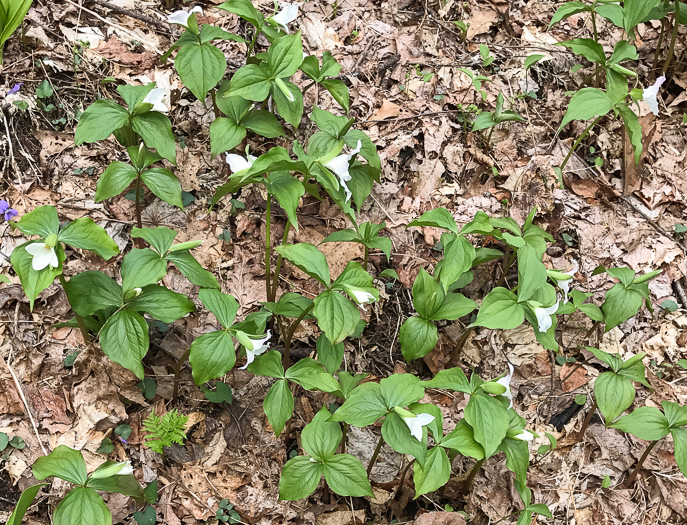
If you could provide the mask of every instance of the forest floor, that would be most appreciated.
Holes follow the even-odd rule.
[[[641,124],[649,141],[640,169],[624,169],[622,129],[616,120],[604,118],[569,163],[561,189],[554,171],[586,123],[576,123],[558,131],[568,100],[565,92],[577,89],[592,66],[570,73],[577,57],[555,42],[590,35],[589,17],[578,14],[548,30],[549,20],[562,3],[548,0],[342,0],[335,10],[330,0],[312,0],[301,6],[297,22],[308,54],[333,53],[351,90],[351,115],[378,147],[383,173],[362,211],[364,219],[387,224],[383,231],[394,243],[391,260],[376,256],[370,259],[377,272],[391,266],[401,279],[364,313],[369,324],[362,338],[346,341],[345,368],[382,377],[393,371],[412,371],[424,377],[441,370],[464,325],[444,321],[436,349],[417,363],[405,364],[397,340],[399,326],[412,309],[409,289],[419,269],[437,263],[439,231],[430,227],[406,229],[407,224],[426,210],[446,206],[462,225],[478,211],[512,217],[521,224],[533,206],[539,210],[536,222],[556,239],[544,260],[550,267],[568,268],[577,261],[576,287],[595,293],[597,304],[612,283],[606,275],[591,276],[596,266],[629,266],[638,273],[661,268],[665,273],[649,283],[654,307],[607,333],[584,338],[590,325],[575,317],[560,330],[561,351],[555,359],[537,343],[529,325],[508,332],[483,330],[470,340],[461,356],[463,368],[477,367],[484,377],[496,377],[506,371],[506,357],[516,368],[513,384],[515,408],[541,436],[548,432],[559,441],[554,451],[537,452],[549,439],[541,437],[532,446],[528,483],[537,501],[550,505],[554,521],[539,517],[537,523],[612,524],[687,523],[687,482],[675,466],[671,440],[663,440],[646,462],[638,483],[630,490],[619,483],[644,451],[645,442],[605,427],[595,418],[581,443],[575,438],[591,402],[591,384],[604,368],[580,344],[628,355],[645,351],[651,392],[640,393],[634,404],[657,405],[661,399],[687,403],[687,331],[686,277],[687,169],[687,34],[683,26],[676,50],[674,72],[664,86],[659,118],[642,105]],[[407,459],[385,448],[372,476],[376,498],[338,498],[321,488],[305,501],[277,501],[280,468],[297,448],[296,431],[308,422],[324,394],[298,390],[292,430],[276,439],[261,409],[270,380],[235,368],[224,379],[233,389],[233,403],[211,404],[194,385],[189,368],[182,369],[180,410],[192,418],[187,443],[162,456],[143,446],[141,423],[153,408],[163,412],[172,400],[174,367],[193,339],[213,326],[207,314],[192,315],[153,337],[144,363],[158,390],[147,400],[133,374],[108,360],[99,350],[85,348],[78,330],[52,326],[71,317],[65,294],[56,283],[41,294],[32,313],[7,256],[24,237],[1,224],[0,266],[15,284],[0,287],[0,432],[23,438],[25,449],[7,449],[0,460],[0,524],[5,522],[22,489],[33,483],[30,466],[42,453],[36,433],[48,449],[63,444],[83,450],[90,470],[105,458],[96,451],[107,437],[114,443],[111,459],[131,459],[141,482],[159,481],[158,521],[167,525],[213,523],[220,499],[229,499],[245,523],[389,524],[514,523],[519,501],[502,455],[487,462],[467,497],[453,481],[439,491],[413,500],[412,485],[395,486]],[[122,196],[101,204],[94,201],[95,183],[107,164],[123,155],[113,140],[74,147],[75,114],[98,98],[114,98],[117,83],[153,80],[171,89],[173,129],[180,143],[177,173],[188,204],[183,212],[151,197],[144,202],[144,223],[178,229],[177,242],[202,238],[196,257],[240,303],[242,316],[264,301],[264,195],[250,186],[208,212],[212,190],[230,175],[223,156],[210,157],[208,129],[213,112],[183,89],[171,64],[157,61],[179,35],[159,3],[139,0],[35,1],[25,22],[23,40],[16,34],[7,42],[0,81],[2,197],[22,214],[44,204],[55,205],[62,219],[95,218],[124,250],[133,221],[134,202]],[[491,110],[502,92],[526,121],[502,126],[493,133],[491,148],[481,133],[469,133],[460,108],[472,104]],[[338,208],[310,197],[302,203],[297,241],[316,244],[335,229],[349,227]],[[648,86],[661,24],[643,24],[637,34],[639,84]],[[334,276],[363,253],[354,243],[322,244]],[[32,509],[26,524],[50,524],[49,512],[67,488],[56,481]],[[203,21],[245,36],[246,24],[209,1]],[[370,430],[350,432],[347,449],[367,463],[377,438]],[[432,393],[449,423],[459,418],[468,400],[461,394]],[[88,268],[106,271],[116,263],[73,254],[64,267],[67,276]],[[128,497],[106,496],[115,523],[134,523]],[[296,358],[312,354],[315,328],[306,323],[297,334]],[[223,42],[230,73],[244,63],[245,44]],[[197,300],[197,290],[174,270],[165,279],[166,286]],[[471,290],[489,289],[500,270],[495,263],[477,274]],[[290,266],[284,276],[300,292],[315,289],[302,273]],[[485,101],[460,67],[488,76]],[[600,42],[613,46],[621,30],[601,23]],[[473,460],[460,457],[453,464],[454,481],[471,468]],[[478,44],[485,43],[496,60],[484,69]],[[310,90],[305,105],[329,103],[318,90]],[[133,429],[125,444],[113,432],[122,423]],[[534,53],[546,56],[526,72],[523,61]],[[35,430],[10,371],[15,374],[36,424]],[[271,0],[255,2],[266,14],[274,7]],[[129,17],[120,8],[131,9],[149,20]],[[659,306],[669,300],[679,307],[675,311]],[[469,23],[465,35],[453,21]],[[605,475],[610,477],[611,488],[600,487]],[[69,368],[64,360],[82,351]],[[283,219],[272,234],[281,238]],[[7,93],[17,83],[24,83],[16,94]]]

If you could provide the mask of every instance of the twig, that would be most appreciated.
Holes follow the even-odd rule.
[[[460,113],[462,110],[444,110],[442,111],[428,112],[406,117],[398,117],[389,119],[373,120],[367,120],[360,122],[360,124],[375,123],[392,123],[398,121],[412,120],[413,119],[438,115]]]
[[[110,10],[142,21],[148,24],[153,25],[165,32],[170,33],[170,26],[169,24],[123,7],[118,6],[104,0],[88,0],[100,6]]]

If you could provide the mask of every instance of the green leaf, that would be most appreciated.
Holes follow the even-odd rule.
[[[316,342],[317,356],[317,360],[325,367],[328,372],[332,374],[338,371],[343,361],[344,355],[344,344],[341,342],[333,346],[325,334],[320,334]]]
[[[458,228],[455,220],[450,212],[445,208],[436,208],[426,212],[418,219],[413,220],[408,226],[429,226],[446,229],[454,233],[458,233]]]
[[[346,114],[349,114],[350,108],[350,96],[348,88],[343,81],[336,79],[324,79],[320,83],[330,94],[339,105],[345,110]]]
[[[199,336],[191,343],[189,359],[192,369],[192,374],[196,385],[201,385],[213,379],[221,377],[226,373],[233,368],[236,360],[235,349],[232,336],[227,331],[216,331]]]
[[[28,236],[32,235],[36,235],[46,239],[49,235],[58,233],[60,224],[58,215],[56,209],[52,206],[46,205],[38,207],[22,216],[18,222],[14,223],[21,232]]]
[[[349,454],[338,454],[327,459],[322,466],[322,472],[331,490],[338,495],[343,496],[361,497],[364,496],[373,496],[372,489],[365,469],[359,459]]]
[[[527,470],[529,465],[529,448],[527,442],[519,439],[506,438],[501,443],[499,448],[503,451],[506,456],[506,467],[515,474],[517,481],[524,486],[526,483]]]
[[[673,402],[663,401],[661,402],[669,427],[681,427],[687,425],[687,406],[681,406]]]
[[[112,279],[100,272],[92,271],[87,271],[76,275],[68,281],[66,289],[72,309],[80,316],[85,317],[95,314],[97,311],[112,307],[118,308],[124,304],[122,297],[123,292],[121,286]]]
[[[88,478],[86,464],[81,452],[60,444],[49,455],[38,458],[34,463],[32,467],[33,473],[35,478],[40,481],[54,476],[77,485],[85,484]]]
[[[435,312],[437,312],[443,303],[445,295],[443,290],[438,282],[423,269],[421,268],[414,282],[412,290],[413,300],[413,306],[420,316],[425,319],[431,319]]]
[[[403,356],[406,361],[422,358],[434,349],[438,341],[438,329],[431,321],[418,317],[415,316],[407,318],[402,325],[399,334],[399,339]]]
[[[202,288],[215,289],[219,289],[220,286],[213,274],[203,268],[187,249],[182,251],[172,251],[166,255],[167,261],[173,263],[186,278],[192,283]]]
[[[497,451],[499,446],[505,437],[509,427],[507,410],[501,402],[495,398],[484,394],[476,394],[471,396],[465,411],[465,420],[472,427],[475,440],[482,445],[485,451],[486,457],[490,457]]]
[[[299,384],[307,390],[318,390],[326,392],[337,392],[340,388],[339,383],[328,373],[324,371],[320,363],[310,358],[304,358],[299,361],[288,369],[285,373],[286,378]]]
[[[275,251],[303,271],[327,287],[331,286],[331,279],[326,258],[314,245],[307,243],[299,243],[292,245],[282,245],[275,248]]]
[[[167,273],[167,261],[153,250],[148,248],[142,249],[134,248],[123,258],[121,270],[122,278],[122,286],[125,293],[136,288],[141,288],[150,284],[156,283],[162,279]]]
[[[177,177],[169,170],[162,168],[150,168],[139,175],[142,181],[156,196],[171,205],[176,206],[182,209],[184,208],[182,197],[181,185]]]
[[[241,125],[250,130],[266,138],[274,138],[286,135],[280,123],[275,115],[265,110],[254,110],[247,113],[241,120]]]
[[[331,421],[339,422],[344,421],[349,424],[362,428],[366,426],[371,425],[387,413],[387,408],[380,392],[380,385],[376,383],[364,383],[353,390],[344,403],[331,417]]]
[[[557,9],[549,24],[549,28],[560,21],[569,17],[575,14],[582,13],[580,12],[590,11],[590,7],[582,2],[578,1],[565,2],[566,3]]]
[[[70,491],[56,507],[53,517],[53,521],[54,525],[111,525],[112,521],[111,513],[101,497],[92,488],[78,487]]]
[[[571,49],[575,54],[583,56],[592,62],[604,65],[606,61],[606,57],[602,46],[593,39],[585,38],[580,38],[561,42],[557,44]]]
[[[95,196],[95,201],[100,202],[120,194],[137,178],[137,170],[132,166],[124,162],[116,161],[109,164],[98,180]]]
[[[526,71],[535,64],[537,63],[544,58],[545,58],[545,55],[538,54],[534,54],[526,57],[524,64],[524,67],[525,71]]]
[[[314,492],[320,481],[324,469],[322,464],[318,462],[311,462],[309,457],[305,456],[297,456],[287,461],[283,468],[279,484],[279,499],[284,500],[293,501],[305,498]]]
[[[395,407],[405,407],[421,399],[424,395],[424,388],[419,378],[411,374],[394,374],[380,381],[380,394],[388,409]]]
[[[436,321],[443,320],[455,320],[468,314],[477,308],[477,303],[470,299],[459,293],[448,293],[445,297],[441,307],[433,314],[432,319]]]
[[[141,503],[143,502],[143,488],[133,474],[115,475],[104,478],[89,478],[87,486],[95,490],[119,493],[132,498]]]
[[[687,477],[687,429],[683,428],[672,428],[670,432],[674,440],[674,454],[675,460],[681,472]],[[9,524],[11,523],[11,518]]]
[[[623,104],[618,104],[617,109],[622,119],[634,150],[635,165],[639,165],[643,147],[642,140],[642,129],[637,116],[629,107]]]
[[[134,226],[131,233],[131,238],[141,238],[151,245],[156,252],[161,255],[165,255],[171,247],[173,241],[177,234],[175,230],[162,226],[160,226],[153,228],[138,228]]]
[[[448,234],[442,237],[442,243],[444,237],[448,238],[453,237],[453,240],[444,244],[444,257],[440,264],[440,270],[438,270],[439,280],[445,290],[471,268],[476,255],[475,247],[462,235],[452,236]]]
[[[213,289],[201,289],[199,293],[199,297],[204,306],[210,310],[215,316],[223,327],[227,328],[231,327],[235,319],[236,314],[240,307],[236,299],[232,296]]]
[[[297,208],[301,197],[306,193],[302,182],[288,173],[289,172],[279,171],[270,174],[267,181],[268,192],[273,194],[288,217],[289,221],[296,231],[298,231]]]
[[[660,410],[654,407],[641,407],[636,409],[631,413],[622,417],[608,426],[631,434],[640,439],[648,441],[655,441],[660,439],[669,433],[669,425],[666,418]]]
[[[164,286],[154,285],[149,285],[142,288],[142,293],[129,303],[129,308],[135,311],[143,311],[165,323],[171,323],[181,318],[191,312],[195,311],[195,305],[187,296],[170,290]]]
[[[342,295],[336,292],[326,291],[317,296],[314,301],[314,305],[313,314],[317,320],[319,328],[323,331],[332,344],[338,344],[354,332],[360,319],[360,313],[358,309],[351,301]]]
[[[294,405],[294,400],[287,379],[280,379],[272,386],[264,400],[263,407],[268,420],[274,431],[276,436],[280,435],[286,423],[293,413]]]
[[[6,525],[21,525],[24,515],[31,505],[42,487],[49,485],[49,483],[42,483],[28,487],[21,495],[13,511],[8,520]]]
[[[172,163],[176,165],[175,138],[171,128],[171,124],[168,117],[158,112],[150,111],[145,113],[135,115],[131,117],[131,122],[133,130],[140,135],[146,145],[151,148],[155,148],[158,154]]]
[[[271,78],[277,78],[290,77],[296,73],[303,60],[303,51],[300,30],[299,32],[281,37],[274,42],[268,51],[267,59],[269,67],[269,73]]]
[[[498,286],[489,292],[482,302],[474,325],[481,326],[493,329],[512,329],[516,328],[522,324],[524,320],[524,308],[518,303],[518,299],[513,293],[506,289]]]
[[[335,453],[340,443],[343,434],[339,423],[329,421],[331,414],[324,406],[314,417],[310,423],[306,425],[301,434],[301,443],[304,450],[311,456],[319,461],[323,462],[329,460]]]
[[[623,7],[623,27],[629,35],[637,25],[645,20],[651,11],[660,4],[660,0],[625,0]]]
[[[63,230],[58,235],[59,241],[67,244],[75,248],[88,250],[93,252],[108,260],[119,252],[118,246],[102,227],[98,226],[92,219],[84,217],[77,219],[72,222]]]
[[[139,379],[143,379],[144,375],[142,360],[149,348],[148,325],[142,316],[125,308],[115,313],[105,324],[100,333],[100,341],[103,352],[114,362],[132,371]]]
[[[570,101],[567,111],[559,128],[560,130],[566,125],[573,120],[589,120],[595,117],[605,115],[614,107],[614,102],[610,96],[605,92],[599,89],[593,88],[582,88],[574,94]]]
[[[607,423],[611,422],[620,416],[626,409],[630,407],[635,397],[635,389],[632,384],[631,381],[612,372],[604,372],[597,379],[594,386],[594,394],[598,407]]]
[[[446,389],[470,394],[473,392],[469,382],[464,373],[460,368],[454,367],[456,368],[447,369],[439,371],[432,380],[423,382],[425,388]]]
[[[263,355],[258,357],[248,366],[248,370],[255,375],[262,375],[277,378],[284,378],[285,374],[282,364],[282,358],[280,353],[276,350],[272,350]]]
[[[204,394],[207,400],[213,403],[218,404],[225,402],[228,404],[232,403],[233,397],[232,391],[230,386],[223,382],[218,381],[215,386],[217,391],[213,391],[210,389],[202,386],[200,387]]]
[[[240,68],[232,77],[230,81],[229,86],[224,96],[229,97],[239,96],[247,100],[258,101],[263,101],[269,96],[271,85],[270,75],[264,68],[254,64],[249,64]]]
[[[232,149],[239,145],[246,135],[246,129],[228,118],[219,117],[214,119],[210,126],[210,131],[211,153],[213,156],[223,153]]]
[[[121,85],[117,87],[117,91],[122,97],[129,108],[130,112],[133,112],[134,108],[143,102],[145,98],[152,90],[155,86],[154,82],[149,84],[136,86],[127,84]]]
[[[229,0],[216,7],[220,9],[228,11],[236,14],[256,27],[259,28],[264,24],[264,16],[255,8],[250,0]]]
[[[442,439],[441,446],[448,449],[456,451],[463,455],[471,457],[477,460],[484,459],[485,455],[483,447],[475,440],[472,427],[463,419],[456,426],[453,430]]]
[[[197,45],[187,45],[182,47],[175,58],[174,64],[184,85],[201,101],[205,100],[209,91],[215,87],[221,81],[226,69],[226,59],[223,53],[214,45],[207,43]]]
[[[451,465],[446,453],[441,447],[433,447],[428,453],[425,462],[424,469],[417,461],[414,466],[415,499],[424,494],[433,492],[447,483],[451,474]]]
[[[547,275],[546,268],[535,251],[529,244],[521,248],[517,251],[518,269],[518,301],[523,302],[532,298],[537,291],[547,283]]]
[[[625,288],[622,283],[616,283],[606,294],[604,303],[601,308],[604,315],[606,332],[637,314],[643,303],[643,298],[637,291]]]
[[[410,429],[401,416],[394,412],[390,412],[385,418],[382,427],[382,435],[385,441],[392,449],[401,454],[409,454],[416,458],[417,462],[421,465],[425,465],[426,454],[427,450],[427,432],[426,427],[423,427],[423,440],[419,441],[410,433]]]
[[[74,138],[75,145],[100,141],[109,137],[113,132],[126,124],[129,118],[129,113],[122,107],[112,100],[99,100],[88,106],[79,119]]]
[[[303,96],[299,87],[288,81],[277,78],[271,89],[271,93],[278,111],[285,121],[289,123],[296,128],[299,126],[303,113]]]

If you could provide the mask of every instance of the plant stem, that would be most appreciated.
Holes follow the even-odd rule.
[[[213,107],[213,109],[215,114],[215,118],[219,117],[220,116],[220,112],[216,101],[217,90],[218,89],[214,88],[210,91]]]
[[[591,17],[593,32],[594,41],[598,43],[598,33],[596,19],[596,14],[595,10],[597,1],[595,0],[592,6]],[[594,86],[598,88],[599,80],[600,65],[597,62],[595,65],[594,82]]]
[[[136,177],[135,194],[136,218],[138,228],[142,228],[141,206],[140,199],[140,188],[141,186],[140,175]]]
[[[491,127],[487,138],[487,151],[490,151],[491,149],[491,141],[492,135],[496,126],[497,125],[495,125]]]
[[[266,288],[266,299],[268,302],[271,295],[271,221],[271,210],[272,194],[268,192],[267,195],[265,232],[266,237],[265,244],[265,252],[266,282],[265,280]]]
[[[449,362],[449,366],[457,366],[457,360],[462,350],[470,335],[474,331],[474,327],[468,327],[464,332],[461,337],[456,343],[450,355]]]
[[[367,273],[368,269],[368,261],[369,253],[369,249],[365,244],[364,251],[363,268]]]
[[[247,51],[247,61],[251,56],[252,52],[257,41],[258,35],[259,37],[259,31],[256,27],[255,32],[248,50]]]
[[[397,498],[401,493],[402,488],[405,480],[406,475],[410,468],[415,462],[415,458],[413,458],[405,467],[401,474],[400,480],[396,491],[394,495],[394,499],[398,499]]]
[[[629,488],[634,482],[644,462],[649,454],[659,441],[658,440],[651,442],[649,446],[647,447],[629,478],[624,482],[624,486]]]
[[[507,246],[506,251],[503,258],[507,260],[506,266],[503,269],[502,273],[498,281],[495,285],[495,287],[499,287],[504,283],[508,273],[514,261],[516,254],[512,252],[512,248],[509,246]]]
[[[83,338],[86,345],[89,345],[91,341],[89,332],[82,317],[75,312],[74,311],[74,315]],[[65,291],[66,294],[67,284],[66,280],[63,274],[60,274],[59,277],[60,283]]]
[[[283,258],[281,254],[279,254],[276,265],[273,277],[273,282],[271,290],[271,294],[269,295],[267,300],[270,302],[274,302],[276,299],[276,295],[278,287],[280,273],[283,262]],[[291,223],[287,221],[282,239],[281,245],[285,245],[287,241],[291,226]]]
[[[662,69],[662,73],[665,75],[672,61],[674,54],[674,50],[677,36],[679,29],[680,1],[675,0],[674,4],[675,8],[673,20],[673,28],[671,40],[669,48],[668,55]]]
[[[307,307],[303,310],[299,316],[288,328],[285,333],[283,337],[284,343],[284,359],[283,364],[284,370],[288,368],[290,364],[290,345],[294,334],[296,330],[302,321],[307,315],[314,307],[314,302]]]
[[[184,362],[190,355],[190,347],[181,357],[178,361],[175,368],[175,372],[173,385],[173,396],[171,401],[172,405],[176,405],[178,400],[179,380],[180,373]]]
[[[594,414],[598,406],[595,400],[593,404],[589,410],[577,437],[577,442],[583,441],[582,440]]]
[[[342,454],[344,454],[346,449],[346,443],[348,428],[348,424],[344,422],[343,424],[342,437],[340,452]]]
[[[316,84],[315,80],[314,82],[313,80],[312,82],[303,88],[302,94],[304,95],[312,86]]]
[[[658,43],[654,54],[654,58],[652,68],[652,73],[655,78],[655,72],[658,66],[658,62],[660,51],[662,47],[665,35],[666,23],[666,18],[663,18],[661,25],[661,30]]]
[[[572,155],[579,145],[580,143],[587,135],[593,127],[603,116],[599,116],[588,126],[578,138],[573,145],[570,150],[560,167],[561,173],[565,167],[570,159]]]
[[[480,470],[482,466],[485,461],[484,457],[483,459],[477,461],[471,470],[466,478],[463,483],[463,493],[467,493],[470,490],[475,477]]]
[[[367,475],[369,479],[369,477],[372,469],[380,452],[381,448],[383,444],[383,437],[384,436],[380,435],[379,440],[375,449],[372,457],[368,465],[367,470]]]

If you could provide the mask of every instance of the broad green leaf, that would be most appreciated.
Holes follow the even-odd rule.
[[[310,358],[304,358],[299,361],[288,369],[285,373],[285,377],[290,380],[299,384],[307,390],[317,390],[327,392],[335,392],[339,390],[340,386],[331,374],[324,371],[321,364]]]
[[[232,149],[239,145],[246,135],[246,129],[228,118],[220,117],[214,119],[210,126],[209,133],[210,131],[211,153],[213,156],[223,153]]]
[[[186,45],[180,49],[174,61],[175,67],[183,83],[202,103],[205,99],[209,91],[215,87],[221,80],[226,70],[226,59],[223,53],[214,45],[207,43],[197,45]]]
[[[216,7],[236,14],[256,27],[259,28],[264,24],[264,16],[255,8],[250,0],[229,0]]]
[[[401,454],[410,454],[415,458],[420,465],[425,465],[425,461],[427,449],[427,432],[426,427],[423,427],[423,438],[420,442],[410,433],[410,429],[401,416],[394,412],[390,412],[385,418],[382,427],[382,435],[385,441],[392,449]]]
[[[616,107],[625,124],[625,128],[627,132],[634,151],[635,165],[639,165],[643,147],[642,140],[642,128],[638,118],[634,111],[624,104],[620,104]]]
[[[204,269],[188,250],[170,252],[166,256],[167,261],[173,263],[186,278],[192,283],[202,288],[215,289],[219,290],[220,286],[215,277],[208,271]]]
[[[107,320],[100,333],[100,341],[103,352],[114,362],[132,371],[139,379],[143,379],[144,375],[142,360],[148,351],[149,345],[148,325],[142,316],[125,308],[120,310]]]
[[[615,26],[619,28],[623,28],[623,18],[624,20],[623,6],[615,4],[600,4],[602,5],[597,5],[595,10],[598,14],[612,22]]]
[[[517,250],[518,272],[518,301],[523,302],[531,299],[536,292],[547,283],[547,275],[546,268],[534,250],[529,244]]]
[[[625,0],[623,7],[623,27],[628,34],[631,34],[634,28],[640,23],[644,21],[651,11],[662,2],[659,0]]]
[[[334,373],[340,369],[344,356],[344,344],[341,342],[333,346],[325,334],[320,334],[316,342],[317,354],[317,359],[326,369],[330,373]]]
[[[90,218],[83,217],[75,220],[58,234],[59,241],[78,249],[83,249],[91,251],[99,255],[103,258],[107,260],[119,253],[119,249],[116,243],[106,232],[103,228],[98,225]]]
[[[683,428],[672,428],[670,431],[674,441],[674,454],[675,460],[681,472],[687,477],[687,429]]]
[[[450,212],[445,208],[437,208],[426,212],[418,219],[413,220],[408,226],[429,226],[446,229],[454,233],[458,233],[458,228],[455,220]]]
[[[306,425],[301,434],[301,443],[304,450],[311,456],[321,462],[326,461],[334,455],[343,436],[340,423],[328,421],[332,414],[323,406],[310,423]]]
[[[15,223],[18,229],[27,236],[33,235],[37,235],[42,238],[46,238],[51,234],[57,234],[60,226],[59,219],[56,209],[52,206],[46,205],[38,207],[31,211],[23,215],[19,221]]]
[[[224,96],[229,97],[239,96],[247,100],[258,101],[263,101],[269,96],[271,85],[270,76],[265,68],[254,64],[248,64],[237,70],[230,80],[229,87]]]
[[[669,427],[681,427],[687,425],[687,406],[681,406],[674,402],[663,401],[661,402]]]
[[[559,128],[560,130],[566,125],[573,120],[589,120],[596,117],[605,115],[614,107],[614,102],[610,96],[605,92],[596,88],[582,88],[574,94],[570,101],[567,111]]]
[[[518,298],[511,292],[505,288],[497,287],[489,292],[482,302],[474,325],[481,326],[492,329],[512,329],[516,328],[522,324],[524,320],[524,309],[518,302]]]
[[[594,40],[589,38],[581,38],[561,42],[557,44],[571,49],[575,54],[583,56],[592,62],[598,63],[603,65],[606,61],[606,57],[602,46]]]
[[[75,145],[100,141],[107,138],[116,130],[125,125],[129,118],[128,112],[122,107],[112,100],[99,100],[88,106],[79,119],[74,138]]]
[[[643,297],[636,291],[625,288],[622,283],[616,283],[606,294],[604,303],[601,308],[604,315],[606,332],[637,314],[643,303]]]
[[[468,314],[477,308],[477,303],[470,299],[459,293],[447,293],[441,306],[433,315],[431,319],[436,321],[443,320],[455,320]]]
[[[129,111],[132,112],[136,106],[142,103],[145,98],[152,90],[155,86],[155,83],[150,83],[145,85],[133,85],[125,84],[117,87],[117,91],[122,97],[129,108]]]
[[[57,268],[48,266],[42,270],[38,271],[33,270],[32,265],[33,256],[26,251],[26,247],[37,241],[29,241],[14,248],[11,254],[10,259],[12,266],[19,278],[23,289],[30,302],[30,309],[33,309],[34,302],[40,293],[52,284],[57,276],[62,274],[63,264],[66,257],[62,246],[58,243],[55,248],[59,264]]]
[[[658,409],[654,407],[641,407],[636,409],[631,413],[622,417],[608,426],[631,434],[640,439],[648,441],[655,441],[660,439],[669,433],[669,425],[667,420],[663,413]]]
[[[266,138],[274,138],[282,136],[286,136],[282,126],[275,115],[265,110],[254,110],[247,113],[241,120],[241,125],[250,130]]]
[[[364,496],[373,496],[372,489],[365,469],[360,460],[353,456],[348,454],[338,454],[327,459],[322,466],[322,472],[331,490],[338,495],[343,496],[361,497]]]
[[[176,206],[182,209],[184,208],[182,197],[181,185],[178,178],[169,170],[162,168],[151,168],[141,173],[140,177],[144,184],[159,198],[171,205]]]
[[[472,393],[472,389],[464,371],[456,367],[439,371],[431,381],[424,381],[423,384],[426,388],[431,388],[452,390],[470,394]]]
[[[424,388],[419,378],[411,374],[394,374],[380,381],[380,394],[387,408],[391,409],[394,407],[405,407],[421,399],[424,395]]]
[[[501,443],[499,448],[506,456],[506,467],[514,473],[518,482],[524,485],[526,482],[527,471],[529,464],[529,451],[528,442],[519,439],[505,438]]]
[[[545,58],[545,55],[537,54],[532,54],[534,55],[530,55],[525,59],[524,66],[524,67],[526,71],[535,64],[537,63],[544,58]]]
[[[438,282],[423,269],[421,268],[414,282],[412,290],[413,300],[413,306],[420,316],[425,319],[431,319],[435,312],[438,311],[443,303],[445,295],[443,290]]]
[[[6,525],[21,525],[26,512],[32,504],[41,488],[50,484],[48,483],[42,483],[28,487],[21,495],[13,511],[8,520]]]
[[[549,23],[549,28],[560,21],[569,17],[576,14],[587,11],[590,11],[590,7],[584,3],[579,1],[566,2],[566,3],[559,7]]]
[[[325,79],[320,83],[330,94],[339,105],[345,110],[346,114],[349,114],[350,108],[350,96],[348,88],[343,81],[336,79]]]
[[[167,273],[167,261],[152,249],[148,248],[142,249],[134,248],[123,258],[121,270],[122,278],[122,286],[125,293],[136,288],[141,288],[150,284],[156,283],[162,279]]]
[[[440,447],[433,447],[429,451],[425,460],[424,468],[419,463],[415,462],[414,469],[415,499],[424,494],[433,492],[447,483],[451,474],[451,464],[444,449]]]
[[[201,289],[199,292],[199,297],[204,306],[210,310],[215,316],[223,327],[227,328],[231,327],[235,319],[236,314],[240,307],[237,301],[233,296],[223,293],[218,290],[208,289]]]
[[[351,301],[342,295],[336,292],[327,291],[322,293],[315,298],[314,305],[313,314],[317,320],[319,328],[323,331],[332,344],[338,344],[354,332],[360,319],[360,313],[358,309]]]
[[[233,368],[236,358],[234,344],[232,336],[227,332],[222,330],[201,335],[191,343],[190,350],[189,361],[191,365],[193,378],[196,385],[201,385],[213,379],[221,377],[227,372]]]
[[[463,455],[471,457],[478,460],[485,459],[484,448],[474,439],[474,432],[471,426],[463,419],[456,426],[453,431],[446,435],[442,441],[441,446],[448,449],[456,451]]]
[[[507,411],[503,404],[494,397],[482,394],[476,394],[471,396],[465,411],[465,421],[472,427],[475,440],[482,445],[485,451],[486,457],[492,456],[496,451],[505,437],[509,427]]]
[[[303,96],[299,87],[292,83],[281,79],[277,79],[272,87],[271,93],[275,103],[277,110],[284,120],[296,128],[299,126],[303,113]]]
[[[150,111],[145,113],[135,115],[131,117],[131,122],[133,130],[140,135],[146,145],[150,148],[155,148],[158,154],[173,164],[176,164],[175,139],[171,129],[171,124],[168,117],[158,112]]]
[[[34,463],[32,467],[34,476],[37,480],[41,481],[49,477],[56,477],[77,485],[81,485],[87,482],[87,468],[81,452],[60,444],[49,455],[38,458]]]
[[[256,358],[253,363],[248,366],[248,370],[255,375],[262,375],[277,378],[284,378],[285,374],[282,364],[282,358],[280,353],[274,349],[265,354]]]
[[[297,210],[301,197],[306,193],[302,182],[287,172],[281,171],[270,173],[267,183],[268,191],[273,194],[286,214],[292,226],[298,231]]]
[[[318,462],[311,462],[309,457],[305,456],[297,456],[287,461],[283,468],[279,484],[279,499],[284,500],[293,501],[305,498],[314,492],[320,481],[324,469],[322,464]]]
[[[163,286],[153,284],[143,287],[142,293],[129,303],[128,307],[135,311],[143,311],[165,323],[171,323],[183,317],[189,313],[195,311],[195,305],[187,296],[173,291]]]
[[[380,385],[376,383],[364,383],[353,390],[340,408],[335,411],[330,420],[339,422],[344,421],[349,424],[362,428],[366,426],[371,425],[387,413],[387,408],[380,392]]]
[[[69,300],[73,310],[80,316],[85,317],[95,314],[97,311],[113,307],[117,308],[123,306],[123,294],[122,287],[112,279],[101,272],[91,271],[87,271],[76,275],[68,281],[66,289]]]
[[[100,491],[119,493],[130,497],[143,504],[143,488],[133,474],[126,475],[116,475],[104,478],[89,479],[87,486],[92,489]]]
[[[329,287],[331,283],[331,279],[329,269],[325,255],[317,249],[314,245],[307,243],[299,243],[292,245],[282,245],[275,248],[275,251],[307,274],[316,279],[325,286]]]
[[[268,420],[274,431],[276,436],[280,435],[288,419],[292,416],[294,407],[294,400],[287,379],[281,379],[276,381],[269,391],[263,403],[263,408]]]
[[[92,488],[78,487],[70,491],[60,502],[55,509],[53,520],[54,525],[111,525],[112,521],[111,513],[101,497]]]
[[[120,161],[116,161],[109,164],[98,180],[95,195],[95,201],[100,202],[120,194],[137,178],[137,170],[132,166],[126,163]]]
[[[274,42],[270,47],[268,51],[267,59],[269,66],[269,73],[271,78],[277,78],[290,77],[296,73],[303,60],[303,50],[300,30],[299,32],[281,37]]]
[[[154,228],[138,228],[134,226],[131,233],[132,238],[141,238],[151,245],[155,251],[162,256],[168,252],[172,245],[173,241],[177,234],[177,232],[169,228],[163,226],[159,226]]]
[[[460,276],[469,270],[472,266],[476,253],[474,246],[462,235],[453,236],[454,240],[445,245],[444,256],[441,265],[439,274],[439,281],[442,285],[444,290],[448,290],[449,286],[455,282]],[[445,237],[452,237],[449,234]]]
[[[610,423],[620,416],[625,410],[631,406],[635,396],[635,389],[630,380],[620,376],[612,372],[604,372],[596,380],[594,387],[594,394],[597,405],[607,423]]]
[[[420,317],[415,316],[407,318],[402,325],[399,334],[399,339],[403,356],[406,361],[422,358],[434,349],[438,341],[438,330],[434,323]]]

